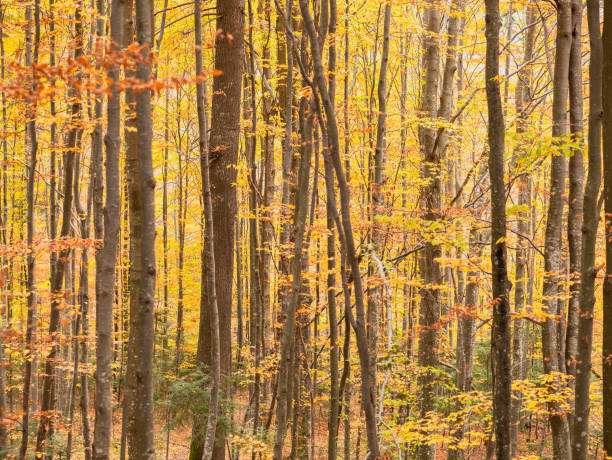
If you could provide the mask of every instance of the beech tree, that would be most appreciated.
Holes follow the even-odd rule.
[[[405,3],[341,0],[95,1],[36,0],[0,3],[0,452],[2,458],[190,458],[194,459],[381,458],[598,458],[610,451],[609,278],[609,111],[609,8],[597,0],[546,2],[500,0]]]

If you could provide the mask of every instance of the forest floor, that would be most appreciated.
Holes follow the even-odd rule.
[[[168,444],[168,452],[166,452],[167,434],[165,416],[159,408],[156,414],[155,431],[156,457],[161,460],[185,460],[189,458],[189,452],[191,436],[191,426],[175,427],[170,433]],[[519,458],[532,460],[537,459],[551,459],[550,434],[546,428],[546,423],[540,421],[534,425],[530,436],[526,429],[521,432],[519,444]],[[316,422],[313,432],[314,436],[314,460],[327,459],[327,411],[323,409],[324,405],[318,405],[314,415]],[[360,420],[359,400],[355,397],[351,406],[352,440],[351,457],[358,460],[364,456],[365,440],[363,430],[356,427],[356,421]],[[76,413],[72,459],[80,460],[84,458],[80,414]],[[121,410],[115,410],[113,424],[113,458],[119,458],[121,445]],[[234,421],[242,421],[248,400],[247,391],[239,391],[235,396]],[[469,453],[469,460],[486,460],[486,446],[482,445],[472,449]],[[343,426],[341,422],[338,437],[338,456],[342,459],[343,451]],[[238,460],[251,459],[251,448],[242,450]],[[447,452],[446,447],[440,447],[438,451],[438,457],[442,459],[446,458]],[[392,451],[386,451],[387,458],[395,458]],[[594,454],[593,460],[603,459],[602,455]],[[93,418],[94,414],[92,409],[90,424],[93,431]],[[291,442],[289,432],[286,443],[288,449]],[[269,457],[265,454],[260,457],[265,460]],[[274,437],[272,432],[269,437]],[[93,409],[93,403],[89,406]]]

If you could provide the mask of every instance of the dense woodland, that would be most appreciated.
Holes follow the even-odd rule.
[[[292,0],[0,0],[0,457],[11,459],[356,459],[538,459],[577,460],[612,458],[612,0]]]

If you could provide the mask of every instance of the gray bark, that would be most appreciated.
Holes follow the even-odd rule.
[[[565,184],[567,173],[566,161],[562,152],[553,152],[551,160],[550,191],[545,236],[544,258],[545,262],[545,277],[543,285],[543,296],[547,315],[542,328],[542,346],[545,374],[561,373],[564,368],[564,363],[559,355],[559,322],[565,308],[559,299],[561,292],[560,284],[562,273],[562,237]],[[554,141],[560,147],[567,130],[567,105],[569,81],[569,67],[571,48],[571,31],[572,19],[571,4],[569,0],[563,0],[557,3],[557,30],[553,85],[553,100],[552,115],[553,119],[552,134]],[[551,401],[548,405],[550,413],[549,417],[552,430],[553,451],[556,459],[566,459],[571,457],[568,420],[566,416],[560,408],[558,403]],[[558,378],[554,378],[555,384],[560,384]]]
[[[493,375],[493,425],[497,460],[510,460],[510,420],[511,392],[511,350],[509,286],[507,270],[506,227],[506,202],[504,176],[504,121],[499,80],[499,32],[501,24],[499,13],[499,0],[485,0],[485,14],[486,58],[485,71],[488,114],[489,174],[491,186],[491,246],[493,321],[491,335],[491,355]]]
[[[573,430],[572,460],[587,460],[589,451],[588,435],[589,431],[590,397],[590,383],[592,362],[593,314],[595,299],[595,281],[597,270],[595,266],[596,254],[597,230],[600,218],[600,209],[598,205],[598,199],[601,182],[602,165],[601,150],[602,120],[602,41],[600,25],[600,0],[587,0],[587,14],[591,53],[589,68],[589,94],[588,145],[588,173],[584,193],[584,215],[582,223],[582,244],[579,304],[580,314],[578,320],[577,342],[578,342],[575,371],[575,406]]]
[[[154,301],[156,274],[155,247],[155,182],[152,161],[152,111],[150,90],[142,90],[135,95],[135,111],[137,150],[136,162],[138,196],[137,196],[139,212],[135,226],[130,235],[131,243],[137,243],[139,251],[139,285],[137,290],[131,290],[131,295],[137,297],[137,301],[131,302],[128,357],[126,405],[128,453],[131,458],[148,459],[155,459],[153,412],[153,387],[152,382],[154,335]],[[135,0],[136,41],[143,47],[141,53],[142,60],[137,63],[136,78],[142,83],[149,83],[151,76],[151,63],[149,57],[149,51],[152,41],[151,4],[150,0]]]

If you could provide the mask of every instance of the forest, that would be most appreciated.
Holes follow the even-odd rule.
[[[369,460],[579,460],[612,458],[612,0],[0,0],[0,459]]]

